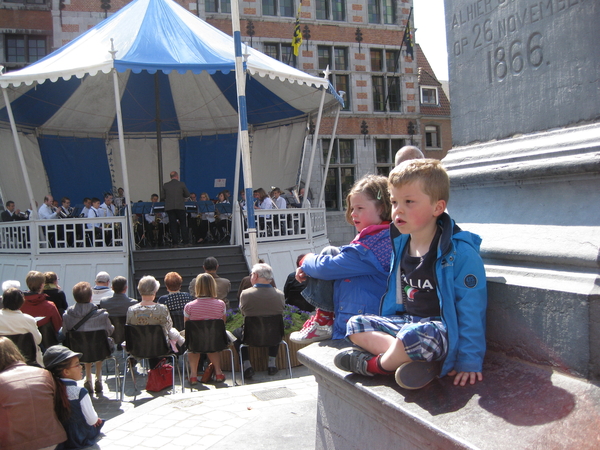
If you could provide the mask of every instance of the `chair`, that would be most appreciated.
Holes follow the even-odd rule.
[[[54,345],[58,345],[59,343],[56,332],[54,328],[53,323],[50,321],[39,327],[38,328],[42,336],[41,348],[45,353],[45,350]]]
[[[126,348],[129,355],[126,360],[122,384],[121,399],[124,399],[124,389],[127,371],[129,368],[135,389],[137,390],[131,359],[167,358],[171,358],[173,367],[177,367],[181,385],[183,385],[179,368],[176,363],[176,356],[166,341],[164,333],[161,325],[133,325],[125,324],[125,336]],[[172,394],[175,394],[175,376],[173,378]]]
[[[184,322],[183,310],[178,310],[180,311],[171,311],[170,314],[172,319],[173,325],[173,327],[180,331],[184,330],[185,327]]]
[[[22,354],[26,361],[28,365],[37,365],[37,346],[34,339],[33,334],[29,332],[27,333],[11,335],[4,335],[9,339],[14,342]]]
[[[242,386],[244,383],[244,374],[242,356],[242,348],[251,346],[256,347],[269,347],[281,344],[285,345],[288,367],[288,372],[291,379],[292,373],[289,348],[287,342],[283,341],[284,331],[283,315],[277,314],[278,315],[246,317],[244,319],[244,337],[239,349],[240,367]]]
[[[120,372],[117,360],[112,354],[108,340],[108,336],[106,330],[102,330],[84,331],[76,331],[72,330],[67,332],[67,338],[68,346],[72,351],[83,354],[79,361],[82,363],[94,363],[98,361],[104,361],[108,359],[112,359],[114,363],[116,384],[115,391],[118,400],[121,386]]]
[[[117,350],[121,350],[121,345],[125,340],[125,330],[126,316],[115,316],[109,315],[109,319],[114,327],[114,331],[113,332],[112,337],[116,344]]]
[[[235,387],[235,372],[233,351],[229,346],[230,342],[225,329],[225,323],[220,319],[213,319],[211,320],[188,320],[185,324],[185,332],[187,351],[195,353],[211,353],[225,351],[230,351],[232,382]],[[189,380],[189,364],[187,374]],[[187,358],[187,352],[183,356]]]

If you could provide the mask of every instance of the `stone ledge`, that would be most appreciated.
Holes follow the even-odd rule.
[[[488,450],[549,449],[567,449],[590,450],[600,448],[600,387],[584,380],[568,376],[547,368],[524,363],[489,351],[484,364],[484,381],[473,386],[455,387],[449,377],[435,381],[419,391],[408,391],[397,386],[392,378],[379,376],[369,378],[341,371],[333,365],[333,357],[340,349],[350,347],[346,341],[323,341],[304,348],[298,352],[300,361],[313,372],[319,385],[316,449],[341,449],[345,450],[371,448],[420,449],[483,449]]]

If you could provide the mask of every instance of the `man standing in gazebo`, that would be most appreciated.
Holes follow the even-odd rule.
[[[190,246],[189,241],[189,237],[186,222],[185,201],[190,195],[185,183],[179,181],[179,174],[175,171],[170,172],[170,181],[164,184],[162,188],[162,197],[165,203],[165,210],[168,215],[173,247],[179,247],[180,237],[180,230],[184,246]]]

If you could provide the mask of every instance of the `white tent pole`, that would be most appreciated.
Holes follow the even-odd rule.
[[[311,115],[309,114],[307,118],[307,121],[303,143],[300,163],[297,180],[296,179],[297,192],[299,193],[300,189],[300,185],[302,177],[302,173],[306,151],[306,146],[308,141],[308,137],[310,134],[310,127]]]
[[[36,205],[30,181],[26,167],[21,145],[9,98],[8,93],[6,88],[2,88],[5,103],[9,119],[17,153],[23,174],[27,192],[30,203],[31,214],[30,219],[38,219]]]
[[[129,198],[128,207],[125,214],[131,214],[130,206],[131,204],[131,193],[129,186],[128,174],[124,140],[122,114],[121,109],[119,83],[116,68],[113,67],[112,71],[113,73],[113,80],[115,101],[117,121],[118,136],[122,170],[123,174],[123,181],[126,198]],[[133,224],[131,220],[128,220],[129,228],[129,237],[130,241],[135,239],[133,231]],[[111,52],[114,61],[116,57],[116,52],[114,49],[113,40],[111,37]]]
[[[252,191],[252,172],[250,154],[247,117],[245,89],[245,79],[246,73],[244,69],[244,64],[242,60],[242,52],[240,26],[239,5],[238,0],[231,0],[232,24],[232,28],[234,41],[235,57],[235,70],[238,105],[239,129],[238,138],[240,145],[244,174],[244,183],[246,191],[248,220],[248,230],[250,246],[251,261],[252,265],[257,264],[258,260],[257,233],[253,205],[249,200],[253,198]]]
[[[315,132],[313,138],[311,153],[307,177],[307,180],[305,186],[305,195],[304,195],[302,207],[305,208],[307,203],[314,159],[320,127],[325,97],[327,91],[327,87],[325,85],[323,88],[322,95],[318,112],[317,121],[315,128]],[[324,77],[327,81],[330,73],[329,66],[325,70]]]
[[[235,201],[232,202],[232,214],[231,223],[230,242],[237,244],[236,240],[238,232],[237,220],[239,219],[241,223],[241,207],[240,210],[240,214],[236,214],[237,208],[239,205],[237,198],[239,187],[239,178],[241,157],[241,153],[240,140],[238,139],[236,150],[235,175],[234,173],[234,192],[231,198],[235,198]]]
[[[328,152],[325,164],[322,181],[321,190],[318,203],[316,204],[320,207],[324,207],[323,203],[324,201],[324,193],[327,175],[329,167],[331,156],[336,134],[339,116],[340,112],[342,108],[342,105],[338,105],[338,110],[337,110],[329,146]]]

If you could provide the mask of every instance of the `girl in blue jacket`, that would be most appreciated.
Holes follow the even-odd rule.
[[[317,307],[315,314],[304,325],[303,329],[290,335],[291,340],[298,343],[307,343],[331,338],[336,339],[344,339],[347,319],[358,314],[378,314],[381,297],[385,291],[391,258],[391,245],[389,237],[389,228],[391,209],[386,176],[367,175],[355,183],[347,196],[346,220],[356,228],[358,234],[350,244],[342,247],[327,247],[318,255],[312,254],[306,255],[301,265],[297,270],[296,277],[299,282],[309,281],[302,294],[308,302]]]

